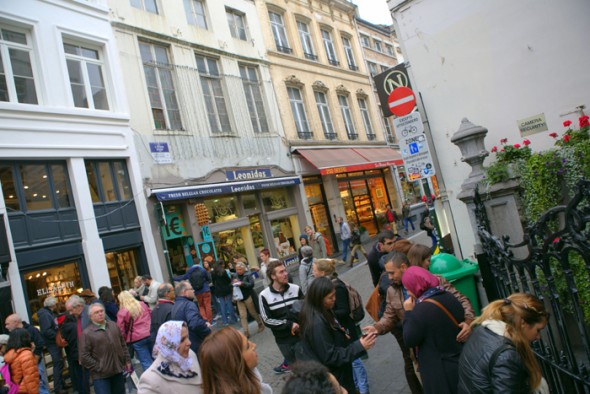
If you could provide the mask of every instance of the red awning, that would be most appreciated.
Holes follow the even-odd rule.
[[[306,159],[318,169],[322,175],[336,174],[356,171],[367,170],[392,166],[399,166],[403,165],[403,161],[400,152],[391,148],[384,148],[349,148],[317,149],[297,149],[297,153],[301,154]]]

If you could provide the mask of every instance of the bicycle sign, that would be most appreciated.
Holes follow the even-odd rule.
[[[410,136],[415,136],[424,133],[424,127],[421,116],[419,112],[413,112],[405,116],[394,119],[394,126],[396,134],[398,141],[400,141],[404,138]]]

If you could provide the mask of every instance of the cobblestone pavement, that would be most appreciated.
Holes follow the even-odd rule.
[[[371,394],[377,394],[385,393],[400,394],[410,393],[403,371],[403,361],[400,349],[394,337],[389,333],[378,338],[375,347],[369,350],[369,358],[364,361],[368,375]],[[273,369],[284,361],[275,343],[271,330],[268,329],[259,334],[254,335],[250,338],[257,346],[257,351],[259,358],[259,369],[265,382],[271,385],[275,394],[280,393],[288,374],[278,375],[274,374]],[[353,268],[343,264],[339,264],[337,269],[341,278],[355,287],[362,297],[365,303],[373,289],[370,273],[366,261],[356,263]],[[417,230],[408,238],[415,242],[430,246],[430,239],[423,231]],[[372,319],[367,315],[361,323],[361,327],[373,323]],[[250,326],[250,332],[255,333],[257,329],[253,321]],[[372,241],[364,245],[367,252],[376,240]]]

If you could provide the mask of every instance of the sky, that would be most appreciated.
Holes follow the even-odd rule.
[[[351,0],[354,4],[358,5],[361,18],[375,24],[391,24],[392,22],[389,10],[388,11],[387,0]]]

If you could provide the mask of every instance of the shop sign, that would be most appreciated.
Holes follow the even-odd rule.
[[[194,187],[172,189],[165,191],[154,191],[159,201],[168,201],[184,199],[188,199],[196,197],[203,197],[216,195],[237,193],[258,190],[296,185],[301,182],[299,177],[291,177],[287,178],[277,178],[266,180],[257,180],[249,182],[241,182],[234,184],[225,183],[217,184],[193,186]]]
[[[546,122],[544,113],[543,113],[524,119],[516,121],[522,138],[523,137],[527,136],[544,131],[548,131],[548,127]]]
[[[201,242],[196,244],[197,248],[198,256],[201,261],[204,261],[207,257],[211,257],[214,261],[217,260],[217,256],[215,246],[213,241],[210,241],[206,242]]]
[[[226,181],[240,181],[247,180],[262,179],[271,178],[272,176],[271,170],[268,168],[260,168],[262,169],[239,170],[233,170],[225,171],[226,175]]]
[[[390,94],[396,89],[402,87],[406,87],[411,89],[411,85],[405,63],[400,63],[394,67],[374,76],[375,85],[380,102],[382,111],[385,118],[393,115],[390,109],[388,101]]]
[[[66,282],[62,282],[55,284],[50,287],[40,288],[42,289],[37,289],[37,296],[44,296],[48,295],[55,296],[64,293],[66,289],[74,288],[75,286],[74,282],[72,281],[68,281]]]
[[[319,169],[322,175],[332,175],[344,173],[351,172],[376,169],[402,165],[404,163],[400,160],[389,160],[391,161],[374,162],[358,164],[341,167],[336,167]]]
[[[183,215],[179,211],[178,207],[174,206],[166,207],[166,223],[162,227],[162,231],[165,239],[168,240],[182,237],[188,235],[185,227]]]
[[[294,256],[285,258],[283,261],[284,265],[287,267],[299,263],[299,260],[297,255]]]
[[[171,153],[169,147],[168,143],[164,142],[150,142],[149,145],[151,155],[155,162],[159,164],[169,164],[173,162]]]

